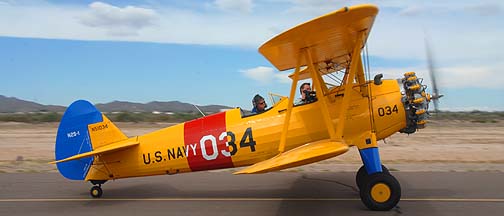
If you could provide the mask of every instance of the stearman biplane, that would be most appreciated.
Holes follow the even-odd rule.
[[[245,167],[234,174],[250,174],[271,172],[324,160],[345,153],[353,146],[358,148],[364,165],[357,171],[356,180],[362,202],[371,210],[389,210],[399,202],[401,195],[400,184],[381,163],[377,141],[384,139],[397,132],[412,133],[425,126],[430,96],[413,71],[405,73],[403,78],[386,80],[379,74],[371,80],[363,65],[362,51],[378,11],[377,7],[370,4],[343,8],[297,26],[273,38],[258,49],[279,71],[294,69],[289,97],[283,97],[264,113],[247,116],[238,108],[196,119],[140,136],[128,137],[123,133],[104,115],[89,102],[80,100],[70,105],[63,116],[58,129],[55,152],[57,168],[63,176],[69,179],[90,181],[93,185],[90,192],[92,197],[102,197],[101,185],[110,180],[132,177],[170,174],[236,167]],[[311,78],[317,99],[310,103],[294,105],[297,82]],[[326,80],[332,76],[339,84],[326,85]]]

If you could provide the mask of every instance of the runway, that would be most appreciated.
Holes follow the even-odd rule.
[[[104,195],[99,199],[89,198],[90,183],[66,180],[57,173],[9,174],[0,174],[0,215],[88,215],[92,214],[109,215],[477,215],[500,215],[504,210],[504,172],[391,172],[401,182],[402,198],[397,207],[389,212],[374,212],[367,210],[360,200],[354,180],[354,173],[346,172],[283,172],[255,175],[233,175],[229,172],[204,172],[175,175],[125,179],[110,181],[103,185]]]

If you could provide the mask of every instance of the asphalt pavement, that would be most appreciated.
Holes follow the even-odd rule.
[[[89,191],[92,185],[86,182],[68,180],[56,173],[0,173],[0,215],[104,215],[108,216],[121,215],[247,215],[422,215],[501,215],[504,210],[504,173],[498,172],[392,172],[402,185],[402,198],[397,207],[387,212],[370,212],[361,202],[354,178],[356,173],[346,172],[281,172],[251,175],[233,175],[229,172],[202,172],[164,176],[158,176],[124,179],[108,182],[102,186],[104,193],[102,198],[96,199],[90,198]]]

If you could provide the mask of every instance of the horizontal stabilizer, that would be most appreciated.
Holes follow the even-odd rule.
[[[138,140],[138,136],[134,138],[110,144],[96,149],[92,151],[80,154],[75,155],[61,160],[50,162],[50,164],[54,164],[69,161],[75,160],[100,154],[108,153],[135,146],[139,144]]]
[[[248,174],[263,173],[280,170],[312,163],[327,159],[344,153],[348,151],[349,147],[345,144],[341,142],[338,142],[327,139],[328,140],[322,140],[315,142],[306,144],[286,152],[280,154],[272,158],[255,164],[244,169],[234,173],[235,174]]]

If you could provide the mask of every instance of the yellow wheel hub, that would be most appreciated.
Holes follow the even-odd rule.
[[[95,197],[96,196],[99,194],[99,191],[97,190],[93,190],[92,193]]]
[[[382,203],[385,202],[389,199],[391,195],[391,191],[389,186],[383,183],[377,183],[379,184],[375,184],[371,189],[371,196],[374,201]]]

